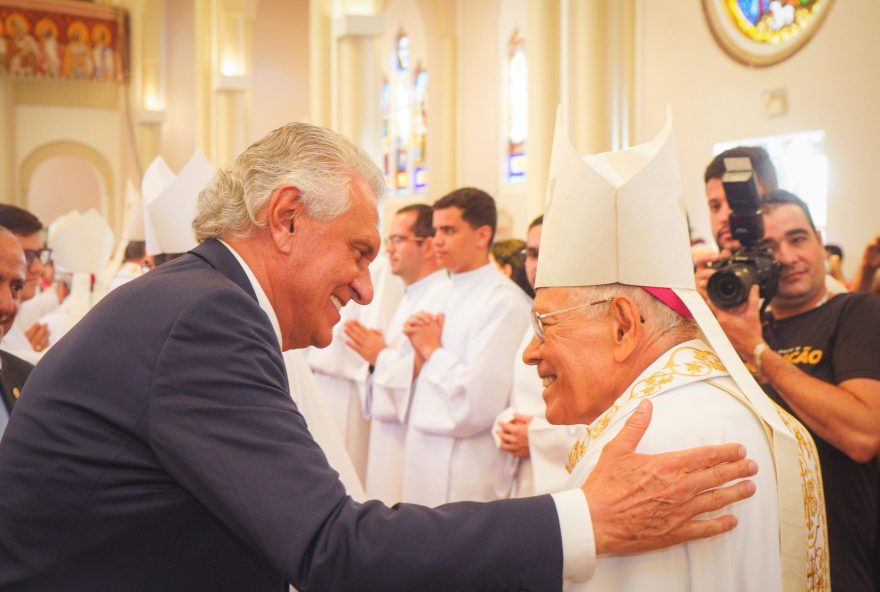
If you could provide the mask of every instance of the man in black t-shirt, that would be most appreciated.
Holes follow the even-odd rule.
[[[828,525],[832,590],[874,590],[874,567],[880,548],[876,530],[880,492],[877,470],[873,462],[880,448],[880,299],[868,293],[832,294],[825,288],[824,249],[805,203],[792,194],[777,190],[763,196],[764,239],[761,244],[783,265],[778,292],[769,305],[771,316],[762,324],[759,314],[758,286],[753,286],[748,302],[734,309],[717,309],[706,296],[704,279],[698,276],[698,286],[742,359],[753,368],[768,394],[810,429],[818,449],[822,469]]]

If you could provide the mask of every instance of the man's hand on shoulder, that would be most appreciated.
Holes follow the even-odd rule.
[[[595,537],[597,554],[632,554],[668,547],[691,540],[710,537],[730,530],[736,526],[736,517],[727,515],[712,519],[694,519],[699,515],[720,509],[754,495],[755,487],[751,481],[743,481],[722,488],[725,483],[757,474],[757,464],[745,458],[745,448],[739,444],[708,446],[683,451],[652,455],[639,454],[634,451],[651,421],[651,402],[644,401],[615,439],[605,446],[596,467],[582,487],[590,509]]]

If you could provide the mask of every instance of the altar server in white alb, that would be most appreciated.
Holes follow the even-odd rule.
[[[493,486],[497,453],[492,437],[495,418],[507,405],[510,394],[511,370],[516,348],[528,323],[529,299],[518,286],[502,274],[489,260],[489,250],[495,231],[497,216],[494,198],[479,189],[461,188],[443,197],[433,205],[434,247],[439,265],[451,274],[451,288],[439,315],[423,310],[406,321],[404,329],[416,352],[417,379],[410,408],[405,447],[403,501],[433,506],[448,502],[467,500],[485,501],[497,498]]]
[[[564,468],[566,458],[577,431],[577,426],[551,424],[546,420],[541,381],[534,368],[524,364],[522,354],[534,335],[529,327],[524,334],[513,363],[513,381],[509,407],[496,418],[495,441],[499,449],[495,492],[501,498],[537,495],[561,490],[570,477]],[[529,283],[534,288],[544,216],[539,216],[529,225],[525,250],[525,268]]]
[[[347,346],[343,328],[348,321],[357,320],[366,326],[385,329],[403,293],[403,283],[392,275],[387,258],[380,255],[370,265],[370,275],[374,291],[373,301],[365,306],[346,306],[340,310],[341,320],[334,326],[332,342],[327,348],[308,347],[305,356],[313,372],[318,391],[322,395],[342,437],[349,455],[361,482],[365,482],[369,440],[370,422],[364,417],[364,405],[367,381],[369,377],[369,364],[356,352]]]
[[[348,321],[344,328],[348,346],[360,354],[372,368],[366,394],[365,413],[371,420],[365,489],[369,498],[378,499],[391,506],[401,500],[404,458],[405,427],[414,378],[415,354],[409,341],[403,333],[403,324],[413,314],[421,310],[438,312],[451,285],[447,273],[438,267],[433,246],[432,208],[424,203],[402,207],[395,213],[385,245],[392,274],[400,278],[405,286],[405,293],[385,332],[366,326],[358,320]]]
[[[619,152],[580,157],[571,146],[558,119],[552,157],[533,313],[535,336],[525,352],[525,360],[538,368],[550,422],[586,424],[569,455],[571,483],[582,482],[595,469],[601,451],[644,399],[653,402],[652,424],[636,450],[650,454],[685,447],[734,440],[743,443],[759,466],[756,496],[730,509],[739,521],[735,531],[646,554],[599,558],[589,582],[567,586],[570,592],[621,590],[745,592],[828,590],[827,538],[820,471],[816,449],[806,429],[767,398],[740,361],[695,289],[673,137],[669,124],[654,141]],[[697,337],[701,328],[706,340]]]

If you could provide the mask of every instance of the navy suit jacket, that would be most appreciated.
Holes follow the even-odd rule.
[[[209,240],[191,252],[113,291],[47,353],[28,381],[0,447],[0,589],[8,592],[29,590],[104,591],[281,591],[287,579],[301,590],[358,591],[561,590],[562,554],[557,514],[551,498],[446,505],[435,510],[403,504],[390,509],[377,502],[356,503],[348,497],[292,401],[278,341],[240,265],[222,244]]]

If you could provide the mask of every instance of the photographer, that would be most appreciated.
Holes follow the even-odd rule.
[[[765,194],[760,202],[765,231],[756,246],[767,250],[781,266],[777,292],[770,302],[768,319],[759,318],[759,285],[752,285],[747,302],[731,308],[720,308],[709,297],[706,288],[712,269],[698,271],[697,284],[741,358],[751,367],[769,395],[810,429],[818,449],[822,469],[828,524],[832,590],[874,590],[872,567],[878,553],[876,530],[880,484],[872,461],[880,447],[880,301],[867,293],[832,294],[825,286],[824,249],[805,202],[788,192],[777,190]]]

